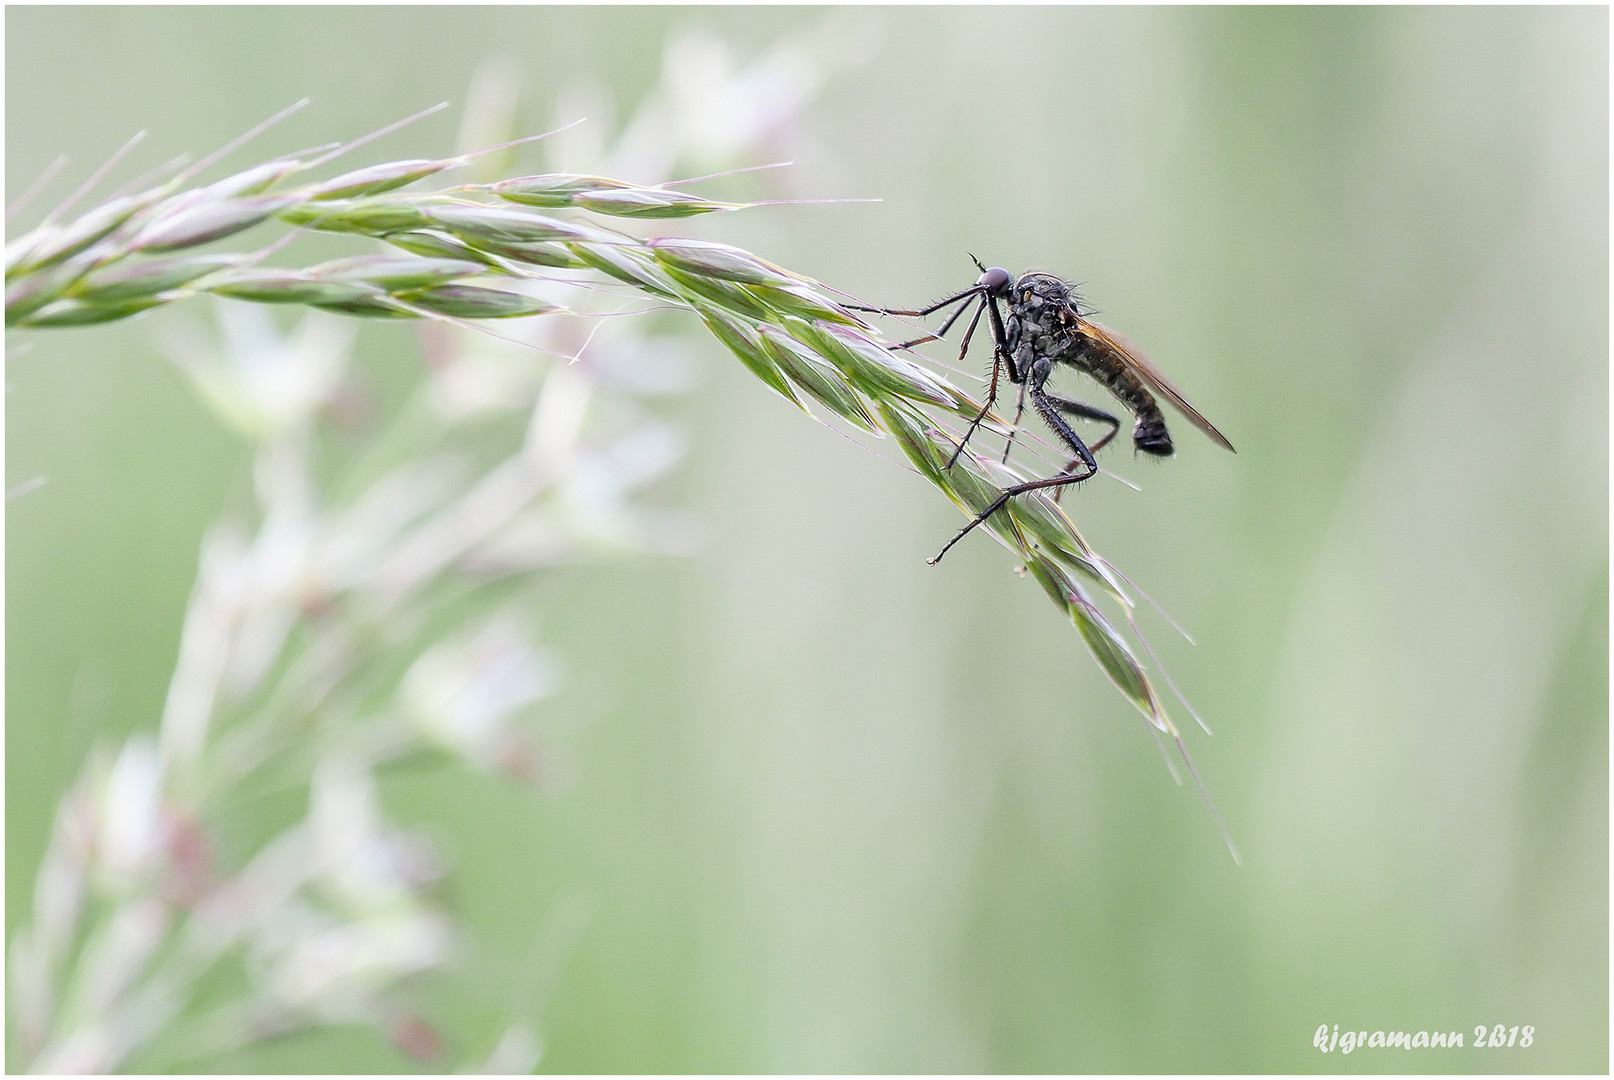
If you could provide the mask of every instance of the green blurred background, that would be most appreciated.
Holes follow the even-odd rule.
[[[832,73],[803,119],[789,184],[803,195],[883,197],[882,204],[772,208],[700,222],[698,230],[883,304],[915,304],[970,283],[969,258],[1075,277],[1108,321],[1142,344],[1240,449],[1234,458],[1177,422],[1179,458],[1163,465],[1110,453],[1143,494],[1102,480],[1065,501],[1087,537],[1197,636],[1191,648],[1148,612],[1143,627],[1217,736],[1186,735],[1246,863],[1234,867],[1192,789],[1173,786],[1133,709],[1108,685],[1072,630],[996,544],[974,537],[934,570],[923,562],[960,520],[927,486],[797,415],[702,338],[703,384],[673,408],[694,449],[659,501],[697,512],[709,537],[699,556],[581,566],[552,576],[539,593],[544,640],[566,658],[567,692],[542,707],[542,731],[572,762],[573,781],[542,797],[448,768],[392,781],[386,803],[401,819],[433,822],[456,860],[452,904],[471,930],[470,993],[439,994],[451,1044],[484,1039],[497,998],[529,975],[535,938],[558,911],[579,913],[576,942],[548,975],[542,1069],[558,1071],[1608,1071],[1608,15],[1606,10],[371,8],[8,9],[6,187],[13,196],[62,150],[78,178],[141,127],[145,164],[216,147],[291,100],[314,97],[270,149],[349,137],[446,98],[458,104],[484,61],[508,56],[522,73],[526,130],[542,130],[567,87],[596,85],[626,114],[658,77],[668,39],[701,27],[748,58],[790,34],[832,34],[859,60]],[[205,525],[247,501],[246,451],[211,419],[156,350],[153,321],[26,337],[32,350],[8,363],[7,482],[49,481],[7,508],[6,933],[25,918],[55,803],[95,739],[156,725]],[[1319,1023],[1364,1030],[1534,1025],[1527,1049],[1318,1054],[1310,1039]],[[415,1067],[368,1031],[296,1039],[218,1063],[246,1070],[385,1071]],[[446,153],[457,121],[450,111],[393,136],[374,160]]]

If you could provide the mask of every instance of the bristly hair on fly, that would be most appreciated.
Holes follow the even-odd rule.
[[[1087,282],[1066,282],[1069,293],[1069,298],[1079,317],[1085,318],[1099,313],[1100,309],[1089,306],[1088,298],[1079,291]],[[1021,272],[1021,277],[1032,274],[1045,274],[1063,280],[1057,272],[1039,267],[1028,267]]]

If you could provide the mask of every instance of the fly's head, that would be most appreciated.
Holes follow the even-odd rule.
[[[999,298],[1007,298],[1012,291],[1015,284],[1015,279],[1006,269],[999,267],[984,268],[975,285],[987,296]]]
[[[1005,298],[1009,296],[1015,283],[1012,275],[1006,270],[1000,267],[987,267],[972,253],[970,257],[981,272],[975,286],[986,297]]]

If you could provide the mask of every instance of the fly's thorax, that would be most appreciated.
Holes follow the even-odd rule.
[[[1008,298],[1010,309],[1035,320],[1038,313],[1049,309],[1058,310],[1069,306],[1071,295],[1070,286],[1063,280],[1051,274],[1031,272],[1023,275],[1010,285]]]
[[[1028,273],[1013,283],[1009,293],[1005,323],[1006,344],[1020,371],[1029,373],[1035,361],[1045,360],[1051,363],[1075,361],[1078,344],[1075,332],[1079,324],[1078,313],[1071,299],[1070,287],[1063,280],[1048,274]]]

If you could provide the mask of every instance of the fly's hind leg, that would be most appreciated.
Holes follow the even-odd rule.
[[[1108,412],[1080,401],[1049,393],[1043,392],[1042,396],[1050,407],[1065,416],[1080,418],[1109,425],[1109,430],[1088,447],[1084,446],[1091,454],[1100,450],[1116,436],[1121,426],[1120,420]],[[1065,472],[1070,472],[1091,458],[1078,455],[1066,464]],[[1053,492],[1053,498],[1057,502],[1062,494],[1063,486]],[[1066,436],[1066,432],[1060,431],[1061,436]]]
[[[1088,480],[1098,473],[1098,468],[1092,452],[1059,413],[1065,408],[1087,419],[1106,420],[1114,425],[1112,431],[1094,445],[1101,448],[1119,429],[1119,421],[1091,406],[1050,395],[1036,385],[1029,385],[1027,391],[1037,409],[1077,456],[1070,465],[1056,476],[1030,481],[1007,488],[987,507],[954,536],[929,563],[933,566],[962,538],[1000,509],[1014,496],[1033,491],[1053,488],[1056,500],[1063,488]]]

